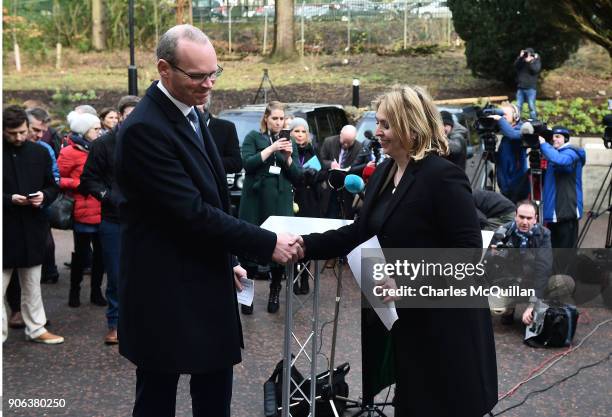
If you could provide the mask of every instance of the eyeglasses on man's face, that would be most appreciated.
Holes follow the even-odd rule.
[[[168,62],[171,67],[179,71],[185,75],[194,82],[199,83],[205,82],[209,79],[214,81],[222,74],[223,70],[222,66],[217,65],[217,70],[213,72],[209,73],[189,73],[185,71],[176,65],[170,62]]]

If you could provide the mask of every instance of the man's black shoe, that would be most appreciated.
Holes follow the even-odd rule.
[[[41,283],[46,284],[55,284],[58,282],[59,274],[56,274],[58,273],[50,275],[41,277]]]
[[[280,286],[278,287],[270,287],[270,291],[268,303],[267,310],[270,313],[274,313],[278,312],[279,308],[279,296],[281,288]]]
[[[514,309],[512,309],[511,312],[508,312],[501,315],[501,324],[504,325],[508,326],[513,324],[514,320]]]

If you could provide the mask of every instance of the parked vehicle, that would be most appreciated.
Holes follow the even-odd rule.
[[[452,13],[448,6],[446,1],[435,1],[423,6],[414,8],[409,11],[417,17],[428,19],[433,18],[452,18]]]
[[[338,134],[344,125],[348,124],[346,113],[341,105],[314,103],[287,103],[286,112],[304,119],[308,122],[313,141],[319,148],[326,137]],[[261,121],[265,108],[265,104],[258,104],[254,105],[247,105],[234,109],[228,109],[220,112],[218,117],[233,122],[236,126],[239,142],[241,147],[247,134],[253,130],[259,130]],[[237,211],[240,199],[244,177],[244,171],[237,174],[228,174],[227,178],[233,209]]]

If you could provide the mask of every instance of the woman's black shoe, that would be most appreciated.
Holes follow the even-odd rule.
[[[253,313],[253,304],[252,304],[249,306],[241,304],[241,310],[242,314],[247,315],[252,315]]]
[[[276,287],[276,286],[272,287],[271,285],[268,303],[267,310],[270,313],[274,313],[278,312],[279,308],[279,296],[281,288],[280,286]]]

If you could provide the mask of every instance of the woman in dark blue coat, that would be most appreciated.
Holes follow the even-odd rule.
[[[441,156],[448,153],[448,146],[439,114],[430,97],[421,88],[397,87],[376,101],[377,130],[384,152],[390,157],[379,165],[369,182],[360,216],[353,224],[334,231],[303,236],[306,257],[312,259],[327,259],[345,255],[355,247],[375,235],[383,248],[481,248],[482,242],[478,220],[468,180],[462,170]],[[421,309],[399,308],[397,320],[391,331],[394,348],[394,369],[396,380],[395,415],[399,417],[480,417],[490,411],[497,402],[497,379],[495,349],[489,309]]]

